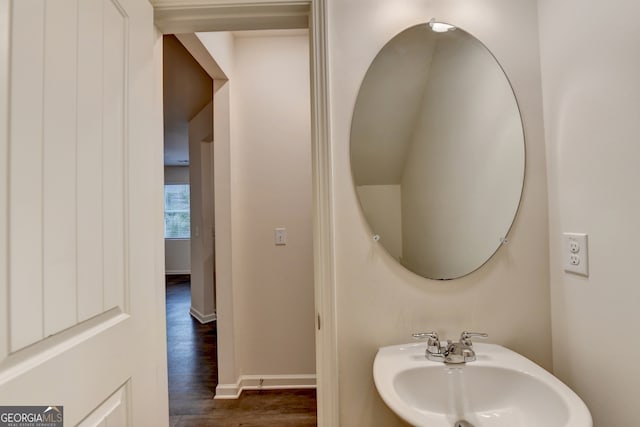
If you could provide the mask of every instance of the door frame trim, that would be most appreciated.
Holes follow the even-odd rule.
[[[0,0],[0,301],[0,349],[0,361],[4,360],[9,353],[9,296],[8,259],[9,255],[8,246],[9,238],[8,221],[9,199],[9,126],[10,102],[10,58],[11,16],[11,2],[7,0]]]
[[[190,33],[202,31],[218,31],[272,29],[309,28],[310,40],[312,166],[313,210],[314,291],[317,322],[316,327],[316,359],[318,427],[339,427],[339,405],[336,296],[335,285],[332,191],[332,166],[330,136],[326,8],[326,0],[283,0],[279,1],[215,0],[150,0],[154,7],[155,24],[162,33]]]

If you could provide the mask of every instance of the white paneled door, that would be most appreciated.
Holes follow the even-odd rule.
[[[153,10],[147,0],[0,0],[0,405],[63,406],[65,426],[167,426],[167,401],[163,274],[162,155],[159,67],[161,42],[153,24]]]

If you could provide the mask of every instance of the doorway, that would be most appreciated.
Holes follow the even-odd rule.
[[[325,0],[312,0],[302,1],[287,0],[275,3],[260,3],[240,1],[229,4],[204,4],[193,1],[184,1],[179,4],[154,4],[154,21],[160,32],[167,34],[175,33],[182,34],[198,31],[219,31],[287,28],[310,28],[310,40],[312,135],[312,166],[314,247],[315,303],[317,317],[316,340],[316,362],[318,417],[318,424],[322,426],[339,425],[339,405],[336,302],[333,252],[332,186],[329,114],[329,88],[328,84],[326,7]]]
[[[287,415],[296,417],[296,425],[315,425],[315,394],[300,389],[315,387],[315,333],[311,177],[311,147],[309,83],[309,43],[306,29],[293,31],[233,33],[235,56],[231,85],[219,86],[214,98],[216,113],[224,109],[223,102],[235,106],[233,124],[221,114],[215,124],[214,151],[216,229],[222,232],[216,242],[216,251],[222,259],[216,285],[218,292],[217,349],[220,353],[216,366],[220,371],[215,390],[218,398],[235,398],[244,391],[243,398],[274,396],[281,406],[288,401],[302,412]],[[256,406],[260,417],[270,416],[276,424],[286,421],[279,409],[263,399]],[[228,407],[229,402],[207,402],[199,389],[193,399],[201,399],[200,408],[211,417]],[[225,273],[225,233],[233,231],[233,257],[237,264]],[[173,413],[183,421],[200,414],[191,402],[180,409],[183,413]],[[231,127],[235,137],[232,142],[224,133],[225,127]],[[232,330],[231,341],[225,340],[222,334]],[[227,304],[225,296],[234,296]],[[232,193],[233,200],[224,199]],[[225,224],[225,218],[234,222]],[[169,315],[169,293],[167,299]]]

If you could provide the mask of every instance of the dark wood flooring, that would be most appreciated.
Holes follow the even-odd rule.
[[[167,276],[166,300],[170,427],[307,427],[316,426],[316,399],[315,390],[279,390],[245,391],[239,399],[227,400],[213,400],[217,383],[216,321],[203,325],[189,315],[190,299],[189,276]]]

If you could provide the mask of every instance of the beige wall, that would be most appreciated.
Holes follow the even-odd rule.
[[[231,142],[230,129],[230,84],[226,83],[214,95],[214,168],[215,208],[214,212],[216,233],[215,244],[216,262],[215,266],[216,276],[215,280],[217,329],[218,382],[224,384],[232,384],[237,382],[238,376],[235,352],[236,342],[234,331],[234,315],[232,261],[232,242],[231,165],[230,146]]]
[[[637,425],[637,383],[640,376],[640,344],[635,336],[640,324],[640,289],[635,269],[640,252],[636,243],[640,237],[640,194],[638,190],[640,149],[640,28],[637,21],[640,11],[639,2],[615,0],[605,2],[568,0],[562,2],[539,0],[541,52],[546,136],[549,176],[550,259],[552,296],[553,362],[555,373],[584,399],[592,413],[595,427]],[[589,235],[589,274],[588,278],[564,273],[561,264],[561,232],[583,232]],[[606,27],[605,22],[616,23]]]
[[[379,398],[372,381],[372,365],[377,347],[410,341],[410,334],[417,331],[436,330],[453,339],[463,328],[488,332],[492,341],[506,345],[548,368],[551,364],[547,231],[547,202],[539,67],[536,1],[488,0],[484,2],[431,2],[367,0],[328,0],[328,22],[331,105],[335,255],[338,319],[340,414],[341,424],[347,426],[392,426],[401,424]],[[396,34],[408,26],[427,21],[433,16],[457,24],[483,41],[502,64],[511,79],[522,110],[527,141],[526,180],[522,205],[512,231],[509,245],[500,249],[495,257],[478,271],[464,278],[441,283],[417,277],[400,266],[372,241],[365,225],[351,181],[349,161],[349,136],[352,113],[359,86],[370,63],[381,47]]]
[[[165,274],[190,274],[191,263],[190,252],[190,239],[165,239]],[[182,167],[164,166],[164,180],[165,184],[189,184],[189,167]]]
[[[214,80],[214,88],[218,88],[214,94],[214,141],[213,145],[214,185],[215,265],[215,293],[216,299],[218,384],[236,384],[239,376],[236,359],[236,338],[235,333],[232,262],[232,229],[231,166],[231,140],[230,83],[225,79]],[[214,33],[195,33],[219,69],[222,75],[231,76],[234,62],[234,39],[230,32],[216,32]]]
[[[164,184],[189,184],[189,166],[164,166]]]
[[[195,34],[202,44],[211,55],[216,64],[228,80],[233,76],[234,52],[234,36],[229,32],[205,32]]]
[[[401,202],[402,194],[400,185],[361,185],[356,187],[357,192],[362,209],[367,216],[367,220],[372,232],[379,236],[384,247],[394,259],[400,259],[402,256],[402,223]]]
[[[191,281],[191,314],[202,323],[210,322],[216,319],[214,284],[214,217],[213,158],[212,136],[213,130],[213,100],[189,121],[189,154],[191,225]]]
[[[169,275],[184,274],[191,274],[190,239],[165,239],[165,274]]]
[[[230,81],[231,124],[232,259],[237,371],[242,375],[314,374],[315,370],[312,231],[311,214],[311,163],[308,35],[280,37],[236,37],[235,42],[233,76]],[[288,238],[287,246],[274,246],[274,227],[286,227]]]
[[[250,33],[231,35],[227,33],[197,33],[200,39],[229,79],[214,95],[214,114],[216,258],[216,280],[218,327],[219,396],[233,396],[238,390],[236,384],[253,386],[254,376],[265,377],[265,385],[312,384],[315,367],[311,193],[309,66],[308,37],[306,32],[276,34]],[[287,246],[274,246],[274,227],[287,227],[288,240]]]

